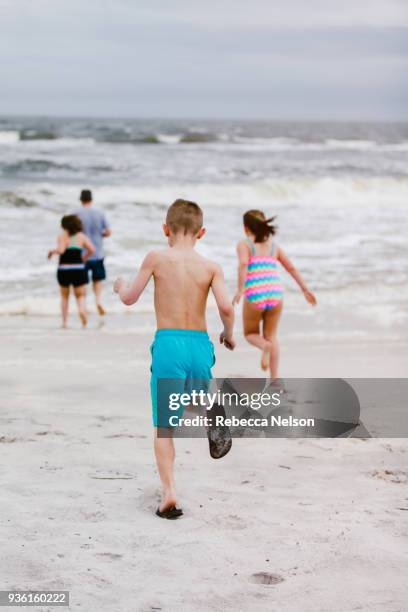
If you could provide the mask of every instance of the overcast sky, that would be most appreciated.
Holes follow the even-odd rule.
[[[0,0],[0,113],[89,116],[318,119],[408,119],[408,0],[17,0]]]

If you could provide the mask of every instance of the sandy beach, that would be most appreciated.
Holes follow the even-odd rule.
[[[0,564],[2,589],[69,589],[71,611],[208,611],[241,610],[302,612],[357,610],[399,612],[405,609],[408,593],[406,582],[407,554],[403,539],[408,534],[407,443],[403,439],[234,440],[232,452],[220,462],[209,458],[207,440],[177,440],[176,482],[185,516],[177,522],[162,521],[153,515],[159,498],[159,483],[153,458],[148,383],[148,349],[151,339],[151,314],[143,319],[111,316],[100,330],[92,320],[90,330],[59,330],[57,318],[2,317],[0,353],[2,390],[0,443],[2,495]],[[406,342],[366,343],[345,339],[338,341],[300,340],[284,338],[282,369],[287,376],[403,376],[408,350]],[[218,348],[215,375],[259,376],[255,354],[238,335],[239,347],[234,355]],[[217,328],[209,328],[214,340]]]
[[[0,273],[0,612],[9,591],[68,592],[70,612],[408,612],[408,277],[407,254],[408,150],[408,13],[406,0],[334,3],[322,0],[169,2],[0,1],[0,219],[2,251]],[[175,467],[172,441],[154,438],[150,389],[151,371],[157,383],[156,423],[163,425],[163,379],[173,374],[183,379],[167,403],[165,415],[194,417],[175,430]],[[230,437],[217,418],[228,416],[233,448],[221,459],[211,458],[230,448]],[[57,608],[48,604],[28,609],[49,612]],[[161,331],[153,346],[156,318]]]

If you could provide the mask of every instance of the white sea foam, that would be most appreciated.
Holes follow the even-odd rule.
[[[11,144],[13,144],[19,141],[19,132],[17,131],[0,131],[0,144],[6,145]]]
[[[11,300],[0,302],[0,316],[18,316],[18,315],[43,317],[52,316],[60,316],[60,305],[57,291],[52,294],[41,296],[28,296]],[[105,305],[110,314],[117,314],[121,315],[126,314],[130,316],[133,314],[150,314],[154,312],[153,301],[148,301],[135,305],[131,310],[120,303],[118,298],[109,296],[105,300]],[[92,301],[91,295],[88,296],[88,312],[92,315],[96,315],[96,311]],[[72,316],[76,316],[76,311],[73,297],[71,297],[71,308]]]
[[[210,206],[224,206],[236,208],[259,206],[269,209],[277,203],[281,204],[297,202],[306,207],[312,203],[314,207],[320,205],[329,209],[334,206],[353,206],[360,205],[365,207],[386,202],[405,206],[408,198],[408,178],[404,179],[389,177],[326,177],[318,178],[303,176],[299,177],[271,179],[252,183],[205,183],[190,185],[173,183],[157,185],[128,185],[119,187],[108,185],[100,186],[98,193],[98,201],[102,204],[109,204],[115,201],[126,202],[133,204],[153,204],[166,206],[179,196],[196,200],[206,208]]]
[[[237,136],[232,139],[219,138],[219,142],[208,142],[203,145],[209,148],[212,147],[218,148],[222,146],[230,147],[244,151],[266,151],[275,152],[283,151],[304,152],[313,151],[320,152],[340,150],[359,151],[393,151],[403,151],[407,150],[407,143],[403,142],[399,143],[380,143],[375,141],[367,140],[326,139],[322,141],[304,141],[294,138],[278,138],[247,137]]]
[[[405,142],[385,144],[381,146],[384,151],[407,152],[408,152],[408,142],[404,141]]]
[[[62,138],[48,139],[35,139],[19,140],[19,149],[32,150],[40,152],[46,150],[73,149],[88,147],[92,147],[96,145],[96,142],[94,138],[80,138],[60,137]]]
[[[337,149],[360,150],[366,150],[371,149],[377,146],[381,146],[373,141],[365,140],[346,140],[332,139],[328,139],[324,141],[324,146],[331,148]]]
[[[157,137],[159,141],[160,142],[164,144],[177,144],[180,142],[182,135],[180,134],[166,134],[158,133]]]
[[[366,216],[365,224],[375,222],[378,226],[378,231],[382,230],[381,225],[391,220],[383,214],[387,210],[405,210],[408,197],[408,178],[372,177],[317,178],[301,176],[293,178],[280,178],[248,183],[202,183],[191,185],[172,183],[157,185],[99,185],[95,192],[97,203],[104,208],[116,227],[120,227],[123,239],[129,240],[128,221],[135,219],[146,227],[155,223],[160,228],[166,207],[177,197],[184,197],[198,201],[203,206],[207,221],[215,222],[228,211],[229,216],[235,215],[238,220],[243,210],[253,207],[264,209],[271,214],[275,213],[284,214],[285,218],[292,223],[305,225],[309,218],[314,224],[319,217],[328,224],[333,218],[345,224],[348,214],[356,218]],[[53,217],[78,207],[78,187],[72,184],[60,183],[46,183],[26,184],[22,183],[16,194],[34,203],[31,207],[16,206],[7,194],[2,199],[0,194],[0,218],[12,222],[29,216],[35,220],[42,211],[44,221],[53,222]],[[386,235],[398,236],[398,232],[388,233]],[[364,228],[358,228],[360,233]]]

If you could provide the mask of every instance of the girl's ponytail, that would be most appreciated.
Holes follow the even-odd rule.
[[[259,210],[249,210],[244,214],[243,219],[244,226],[255,236],[255,242],[264,242],[268,239],[270,235],[275,235],[277,228],[273,223],[276,217],[266,218],[264,213]]]

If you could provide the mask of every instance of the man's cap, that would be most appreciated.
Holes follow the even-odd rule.
[[[81,192],[80,197],[80,201],[83,202],[87,202],[92,200],[92,194],[91,190],[87,189],[83,189]]]

